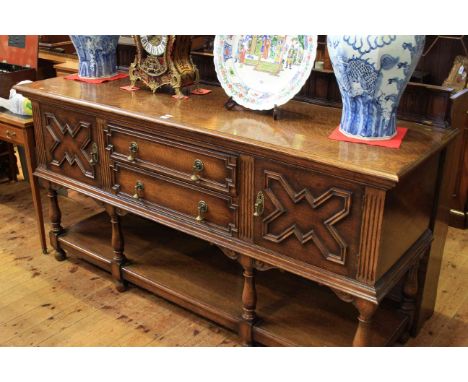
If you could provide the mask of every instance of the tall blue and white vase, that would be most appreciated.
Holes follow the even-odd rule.
[[[70,35],[71,39],[76,49],[79,59],[79,77],[84,78],[96,78],[111,77],[117,73],[116,51],[119,38],[119,35]]]
[[[327,44],[330,57],[342,97],[343,107],[340,126],[340,131],[347,136],[363,139],[390,139],[396,135],[396,113],[403,92],[412,75],[424,48],[425,36],[419,35],[328,35]]]

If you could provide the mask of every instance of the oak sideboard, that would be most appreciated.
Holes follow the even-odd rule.
[[[37,154],[36,176],[48,182],[51,226],[50,241],[58,261],[74,255],[111,272],[119,291],[124,291],[130,282],[239,333],[244,344],[341,346],[390,345],[417,334],[417,316],[421,314],[426,284],[437,285],[437,264],[447,231],[437,232],[437,224],[449,215],[441,206],[447,187],[447,165],[457,129],[441,129],[403,121],[398,124],[409,129],[399,150],[331,140],[328,136],[339,124],[341,109],[292,101],[281,107],[281,118],[275,121],[269,113],[225,110],[226,94],[213,86],[211,94],[177,100],[166,94],[153,94],[145,89],[130,93],[119,88],[129,83],[127,79],[96,85],[55,78],[15,87],[18,91],[32,100]],[[102,202],[107,210],[69,227],[62,227],[56,187],[68,187]]]

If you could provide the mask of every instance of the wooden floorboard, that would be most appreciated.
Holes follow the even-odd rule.
[[[0,346],[239,346],[240,342],[235,334],[149,293],[134,287],[123,293],[118,293],[113,286],[111,278],[107,273],[87,263],[72,259],[59,263],[51,256],[41,254],[39,241],[37,236],[32,203],[27,182],[0,184]],[[418,337],[409,341],[408,346],[468,346],[468,232],[450,228],[443,261],[435,314],[424,326]],[[71,224],[96,212],[101,208],[91,199],[70,192],[69,197],[60,197],[64,226]],[[43,192],[43,201],[47,215],[47,199]]]

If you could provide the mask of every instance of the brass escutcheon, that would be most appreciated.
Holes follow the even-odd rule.
[[[98,148],[96,143],[94,141],[91,146],[90,156],[89,163],[93,166],[97,164],[98,162]]]
[[[8,130],[6,130],[6,136],[9,138],[15,137],[16,136],[16,132]]]
[[[197,208],[198,214],[196,217],[196,220],[200,222],[204,220],[205,218],[205,216],[204,216],[208,210],[208,206],[206,202],[204,201],[199,201],[198,204]]]
[[[139,200],[142,196],[144,190],[144,186],[142,182],[138,180],[135,185],[134,190],[135,188],[135,193],[133,196],[133,198]]]
[[[193,181],[197,181],[201,178],[200,177],[199,173],[204,170],[204,165],[202,161],[199,159],[195,159],[192,169],[193,171],[192,175],[190,179]]]
[[[130,161],[135,161],[137,152],[138,152],[138,144],[135,142],[131,142],[129,145],[129,149],[130,153],[128,157],[126,158]]]
[[[256,217],[258,217],[262,215],[264,211],[264,195],[262,191],[259,191],[257,194],[256,201],[254,207],[254,214],[252,214]]]

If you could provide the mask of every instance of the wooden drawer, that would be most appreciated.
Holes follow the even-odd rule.
[[[42,135],[44,140],[46,165],[48,169],[56,173],[93,186],[100,187],[101,183],[99,169],[99,163],[100,159],[98,153],[96,121],[94,117],[66,109],[54,108],[47,106],[41,107],[42,117]]]
[[[209,191],[205,191],[194,185],[188,185],[160,174],[156,174],[140,169],[135,170],[127,163],[116,162],[114,166],[113,179],[113,189],[116,195],[128,202],[135,204],[143,208],[184,220],[194,224],[203,226],[208,229],[220,231],[226,234],[233,235],[237,234],[237,210],[229,195],[220,195]],[[205,212],[199,210],[199,205],[203,211],[202,203],[208,207]]]
[[[13,127],[12,126],[0,123],[0,140],[7,141],[16,144],[24,145],[24,141],[23,132],[21,128]]]
[[[182,181],[196,184],[201,187],[219,192],[236,195],[236,174],[237,156],[203,148],[133,130],[133,129],[112,124],[107,124],[107,146],[111,153],[111,159],[130,162],[136,167],[168,176]],[[129,158],[131,145],[133,149],[133,158]],[[196,164],[199,171],[193,169]]]
[[[255,243],[285,256],[354,278],[359,247],[363,191],[362,186],[336,178],[266,160],[255,160],[255,192],[261,191],[264,196],[264,209],[260,216],[254,218],[254,239]]]

